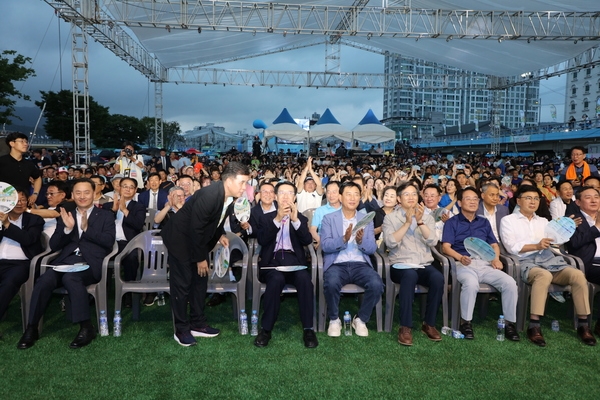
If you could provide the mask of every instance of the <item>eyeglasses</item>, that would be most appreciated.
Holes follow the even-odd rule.
[[[124,189],[133,190],[137,188],[133,186],[121,186],[120,185],[121,189]]]
[[[277,194],[286,195],[292,196],[296,194],[295,193],[294,191],[278,191]]]
[[[20,139],[15,139],[14,142],[25,143],[23,144],[28,144],[28,140],[26,139],[18,138]]]
[[[463,201],[479,201],[479,198],[475,197],[466,197],[461,200]]]
[[[270,195],[274,195],[275,192],[273,190],[267,191],[261,190],[260,193],[265,195],[269,194]]]
[[[61,193],[65,193],[64,192],[58,191],[56,192],[48,192],[46,193],[46,197],[51,197],[55,195],[57,195]]]
[[[418,193],[410,192],[405,192],[401,194],[401,196],[406,197],[418,197]]]
[[[529,201],[533,201],[538,202],[540,201],[540,197],[525,196],[521,196],[520,199],[523,199]]]

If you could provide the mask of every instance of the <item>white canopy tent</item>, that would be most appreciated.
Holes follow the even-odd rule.
[[[352,131],[352,139],[370,143],[380,143],[388,141],[395,140],[395,132],[392,130],[384,126],[376,117],[371,109],[369,109],[366,115]]]
[[[326,110],[316,123],[310,129],[310,140],[319,140],[330,137],[334,137],[348,142],[352,140],[352,132],[343,127],[333,115],[328,107]]]
[[[264,130],[264,140],[267,140],[271,137],[277,137],[281,139],[292,141],[301,141],[306,140],[308,136],[308,132],[299,126],[292,117],[286,108],[284,108],[278,117],[273,122],[271,126]]]

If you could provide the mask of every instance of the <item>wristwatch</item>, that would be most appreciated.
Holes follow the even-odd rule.
[[[37,195],[35,196],[39,195],[39,192],[33,192],[32,195]]]
[[[424,225],[425,223],[421,221],[422,222],[417,222],[417,225],[420,226]]]

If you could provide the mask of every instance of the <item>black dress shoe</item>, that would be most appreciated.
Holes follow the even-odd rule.
[[[81,348],[89,344],[96,336],[96,331],[94,327],[90,328],[81,328],[74,340],[70,343],[69,347],[75,349]]]
[[[254,345],[258,347],[266,347],[268,344],[271,338],[271,332],[263,329],[261,329],[258,334],[254,342]]]
[[[460,332],[464,335],[464,338],[470,340],[474,339],[474,334],[472,326],[470,321],[465,321],[467,322],[462,323],[459,328]]]
[[[546,343],[542,334],[541,329],[540,327],[532,327],[527,329],[527,335],[529,340],[535,344],[541,347],[545,347]]]
[[[27,349],[33,346],[38,339],[39,335],[37,327],[32,326],[28,326],[25,331],[17,345],[17,349]]]
[[[514,323],[507,323],[505,329],[505,338],[511,341],[520,341],[520,337],[517,331],[516,326]]]
[[[214,307],[219,305],[223,303],[227,300],[227,298],[225,294],[217,293],[213,293],[206,305],[210,307]]]
[[[318,340],[313,329],[305,329],[303,333],[303,338],[305,347],[310,348],[314,348],[318,346]]]
[[[583,343],[589,346],[595,346],[596,344],[596,340],[590,328],[586,325],[587,326],[579,326],[577,329],[577,333],[580,339],[581,339]]]

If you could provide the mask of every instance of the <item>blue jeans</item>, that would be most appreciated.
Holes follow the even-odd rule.
[[[324,273],[323,289],[328,309],[328,315],[330,320],[334,320],[339,318],[339,301],[342,287],[347,284],[355,284],[362,287],[365,291],[363,300],[358,313],[358,317],[365,323],[369,321],[372,311],[376,304],[380,301],[384,288],[382,280],[378,273],[368,264],[363,262],[346,262],[331,265]]]

